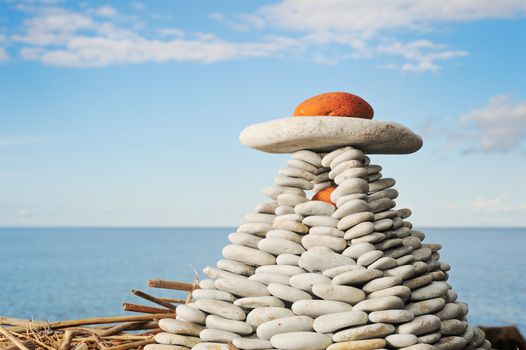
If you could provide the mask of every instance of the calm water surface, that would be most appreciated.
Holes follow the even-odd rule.
[[[193,281],[194,269],[200,272],[205,265],[213,265],[221,256],[221,248],[228,242],[226,236],[233,228],[4,228],[0,228],[0,315],[25,318],[56,320],[124,314],[120,304],[125,301],[143,303],[140,299],[130,294],[130,289],[139,289],[161,296],[177,297],[182,295],[172,291],[149,289],[145,280],[154,278]],[[493,325],[517,324],[526,335],[526,229],[478,229],[434,228],[422,230],[426,233],[426,242],[442,243],[441,260],[451,264],[450,281],[459,295],[459,299],[470,305],[469,321],[474,324]]]

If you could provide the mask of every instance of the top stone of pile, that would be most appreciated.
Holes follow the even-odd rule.
[[[304,101],[294,110],[294,116],[251,125],[244,129],[240,135],[240,140],[243,145],[262,151],[272,153],[290,153],[304,149],[322,152],[329,151],[346,146],[353,146],[368,154],[408,154],[418,151],[423,145],[422,139],[406,127],[397,123],[386,121],[376,121],[372,120],[374,112],[371,106],[363,99],[355,95],[343,92],[333,92],[315,96]]]

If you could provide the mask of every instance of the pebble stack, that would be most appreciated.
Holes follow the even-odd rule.
[[[439,261],[440,244],[423,243],[426,234],[415,229],[407,219],[412,215],[410,209],[396,209],[397,192],[394,179],[382,177],[382,166],[370,164],[370,158],[358,149],[346,146],[326,154],[303,150],[293,153],[285,168],[280,169],[273,185],[262,191],[271,200],[256,207],[255,212],[246,215],[244,224],[228,236],[230,243],[222,251],[224,259],[218,261],[216,267],[205,267],[204,272],[209,278],[200,281],[199,288],[192,292],[192,302],[177,306],[177,319],[161,319],[159,325],[163,332],[155,336],[156,344],[146,345],[145,350],[215,349],[352,350],[392,349],[413,350],[430,350],[491,349],[481,329],[467,325],[468,306],[457,300],[457,295],[447,282],[449,265]],[[331,194],[332,203],[308,199],[306,191],[317,192],[328,187],[336,187]]]

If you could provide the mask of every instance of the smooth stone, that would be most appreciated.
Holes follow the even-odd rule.
[[[285,253],[283,254],[281,254],[276,257],[276,263],[279,265],[298,265],[299,261],[299,256],[297,255]]]
[[[456,336],[450,336],[446,337],[442,337],[437,343],[433,344],[436,350],[459,350],[464,349],[465,345],[466,347],[466,342],[464,338]]]
[[[328,347],[327,350],[366,350],[383,349],[387,342],[383,339],[365,339],[363,340],[357,340],[335,343]]]
[[[357,225],[362,224],[360,223],[371,222],[374,218],[374,214],[368,211],[363,211],[365,212],[361,212],[348,215],[342,218],[341,219],[338,223],[337,227],[341,230],[346,230],[356,226]],[[373,230],[374,228],[374,223],[373,225]]]
[[[258,266],[265,265],[270,265],[275,264],[275,257],[268,253],[260,251],[256,249],[251,248],[238,245],[231,244],[226,246],[222,249],[222,253],[225,258],[232,260],[241,262],[250,265]]]
[[[357,259],[356,264],[362,266],[368,266],[373,263],[379,259],[383,256],[383,252],[380,250],[372,250],[362,255]]]
[[[276,185],[272,185],[270,186],[265,188],[262,192],[264,195],[272,199],[277,200],[277,197],[281,194],[286,193],[290,193],[298,195],[302,195],[305,196],[305,192],[301,189],[292,187],[287,187]]]
[[[278,222],[274,222],[273,227],[275,229],[279,229],[292,231],[300,234],[304,234],[308,233],[309,229],[309,227],[305,225],[300,222],[294,221],[276,221]]]
[[[382,257],[380,258],[369,265],[366,267],[372,269],[384,270],[391,269],[398,266],[399,265],[398,261],[390,257]]]
[[[404,285],[408,287],[412,290],[428,285],[433,281],[432,277],[429,275],[420,275],[422,276],[415,277],[411,279],[403,281],[403,285]]]
[[[341,207],[347,202],[351,200],[358,199],[362,200],[366,200],[367,199],[367,195],[363,193],[357,193],[355,194],[351,194],[339,197],[337,201],[335,202],[337,208]]]
[[[255,328],[259,327],[262,324],[269,321],[281,318],[296,316],[290,309],[282,307],[263,307],[261,308],[256,308],[249,312],[246,318],[246,322]]]
[[[177,318],[182,320],[185,321],[192,322],[197,324],[201,324],[201,325],[205,323],[206,315],[206,314],[199,310],[193,307],[189,306],[185,304],[181,304],[176,307],[176,310]]]
[[[421,244],[421,240],[414,236],[409,236],[402,239],[402,244],[405,246],[409,246],[413,247],[414,250],[420,248]]]
[[[462,306],[458,304],[454,303],[448,303],[444,305],[444,306],[440,311],[435,314],[438,317],[443,321],[451,319],[460,318],[464,317],[465,314],[464,314]]]
[[[410,253],[413,251],[413,247],[409,246],[399,246],[401,247],[397,247],[389,249],[385,251],[384,252],[385,256],[388,256],[396,259],[402,256]]]
[[[448,290],[448,285],[443,282],[435,282],[435,281],[430,284],[421,288],[413,290],[411,294],[411,300],[415,300],[417,301],[430,299],[443,296]]]
[[[389,276],[387,277],[381,277],[370,281],[363,286],[362,285],[362,290],[367,293],[371,293],[389,288],[401,284],[402,280],[400,277],[393,276]]]
[[[251,222],[253,223],[247,223],[243,224],[238,227],[237,232],[242,232],[250,234],[262,235],[260,234],[266,232],[271,228],[271,224],[269,223]],[[274,217],[274,215],[270,214],[263,214],[267,216],[264,217]]]
[[[379,172],[379,173],[372,174],[367,176],[366,179],[369,181],[367,182],[372,182],[377,180],[383,177],[382,173]],[[369,169],[367,168],[368,173],[369,173]]]
[[[256,206],[255,211],[259,213],[272,214],[274,214],[276,209],[278,206],[279,205],[275,202],[266,202],[268,203],[263,203]]]
[[[349,150],[350,150],[354,149],[353,148],[348,146],[346,147],[338,148],[328,153],[324,156],[322,158],[322,166],[326,167],[330,167],[331,162],[337,157],[342,154]]]
[[[371,338],[382,338],[386,336],[395,332],[395,328],[393,325],[382,323],[377,323],[375,324],[370,324],[351,328],[343,330],[333,334],[332,339],[336,342],[340,342],[352,340],[359,340]]]
[[[345,232],[345,234],[344,238],[348,240],[355,238],[361,237],[369,234],[375,231],[374,229],[374,225],[372,222],[368,221],[364,221],[352,227]]]
[[[271,230],[266,234],[266,238],[272,238],[283,239],[294,242],[295,243],[300,244],[302,236],[294,232],[288,230],[280,229],[274,229],[276,230]]]
[[[421,343],[429,344],[433,344],[439,341],[441,337],[441,335],[440,331],[436,331],[438,332],[429,333],[418,337],[418,342]]]
[[[260,296],[258,297],[249,297],[236,299],[233,304],[244,308],[250,308],[273,307],[284,307],[284,302],[280,299],[273,296]]]
[[[399,285],[398,285],[396,286],[395,286],[380,290],[370,293],[367,297],[367,299],[371,299],[376,298],[390,296],[396,296],[400,298],[405,301],[405,300],[409,299],[411,291],[408,287]]]
[[[293,303],[291,308],[293,312],[297,315],[301,315],[308,316],[313,318],[328,314],[347,311],[352,311],[352,305],[343,302],[330,300],[298,300]]]
[[[470,343],[474,337],[474,328],[469,326],[466,329],[466,330],[462,336],[466,341],[468,343]]]
[[[328,182],[319,183],[315,184],[312,190],[313,193],[317,193],[326,188],[333,186],[333,185],[332,181],[326,181]]]
[[[310,272],[323,271],[337,266],[354,264],[355,262],[350,258],[337,253],[331,251],[327,251],[317,248],[312,248],[307,251],[301,255],[299,262],[299,266]]]
[[[300,222],[303,220],[303,216],[300,215],[295,213],[289,213],[291,214],[287,214],[275,217],[274,222],[287,221],[295,221]]]
[[[376,213],[385,211],[390,209],[396,206],[396,202],[388,198],[382,198],[369,202],[371,212]]]
[[[265,285],[272,283],[284,284],[288,284],[289,278],[290,278],[288,275],[271,273],[257,273],[249,277],[249,281],[250,280],[256,281]]]
[[[426,247],[424,247],[417,249],[413,250],[412,254],[415,256],[415,260],[418,261],[425,261],[430,258],[432,253],[431,249],[430,249]]]
[[[398,247],[403,245],[402,239],[398,238],[390,238],[392,239],[388,239],[375,245],[376,249],[383,250],[387,250],[393,248]]]
[[[269,294],[265,285],[256,281],[248,279],[243,280],[223,279],[222,278],[216,280],[214,285],[217,289],[236,295],[243,297],[269,296]]]
[[[214,284],[215,280],[211,279],[203,279],[199,281],[199,285],[200,289],[215,289]]]
[[[369,191],[369,186],[367,181],[363,179],[359,178],[348,178],[340,183],[336,189],[332,192],[330,197],[333,202],[336,202],[339,198],[347,195],[360,193],[365,194]]]
[[[213,342],[228,343],[232,342],[233,339],[240,337],[241,336],[235,333],[217,329],[205,328],[207,329],[202,330],[200,334],[200,337],[202,341],[207,342]]]
[[[382,219],[378,221],[375,221],[374,223],[374,227],[375,231],[383,231],[387,230],[391,228],[393,224],[393,221],[390,219]]]
[[[458,295],[455,291],[450,289],[451,290],[448,290],[446,295],[448,303],[449,302],[455,302],[457,300],[458,296]]]
[[[433,345],[420,343],[419,343],[406,347],[401,348],[398,350],[436,350],[436,349]]]
[[[414,260],[414,256],[409,254],[401,257],[397,259],[396,260],[397,264],[401,266],[403,265],[407,265],[413,262]]]
[[[397,333],[402,334],[413,334],[418,336],[424,334],[433,332],[440,329],[441,325],[441,321],[437,316],[431,315],[423,315],[415,317],[412,321],[402,324],[398,326]]]
[[[308,181],[312,181],[315,179],[315,175],[307,171],[301,169],[288,167],[287,168],[283,168],[278,170],[278,173],[281,175],[291,177],[301,178]],[[278,198],[278,202],[279,204],[279,200]]]
[[[363,152],[359,149],[352,148],[348,148],[340,154],[339,154],[331,160],[330,164],[330,168],[333,169],[343,162],[350,160],[356,160],[363,161],[363,160],[365,156]]]
[[[286,187],[294,187],[299,188],[305,190],[309,190],[313,189],[314,186],[312,182],[304,179],[286,176],[281,175],[277,175],[274,180],[275,184]]]
[[[368,322],[368,318],[366,313],[362,311],[354,310],[350,310],[352,311],[338,312],[329,314],[321,315],[314,320],[313,326],[314,330],[320,333],[331,333],[335,331],[353,326],[363,325]]]
[[[311,164],[302,160],[296,159],[291,159],[287,161],[287,165],[290,167],[299,169],[303,170],[316,174],[317,170],[317,168]]]
[[[303,219],[302,223],[310,227],[318,226],[325,227],[337,227],[338,223],[338,220],[330,216],[314,215],[313,216],[309,216]]]
[[[350,244],[355,244],[367,242],[368,243],[373,243],[373,244],[381,241],[385,239],[386,238],[386,234],[379,232],[374,232],[372,233],[367,235],[352,239]]]
[[[405,309],[412,312],[416,316],[418,316],[426,314],[430,314],[442,309],[446,303],[443,298],[436,298],[425,300],[409,304],[405,306]]]
[[[404,226],[393,230],[392,233],[399,238],[403,238],[407,237],[411,235],[411,229],[408,227]]]
[[[362,178],[362,179],[367,177],[367,170],[364,166],[359,168],[352,168],[345,170],[341,173],[336,176],[333,181],[338,185],[340,184],[347,179],[352,178]]]
[[[231,348],[230,344],[211,342],[204,342],[198,344],[194,346],[191,350],[231,350]]]
[[[171,333],[167,332],[157,333],[154,337],[155,341],[160,344],[171,345],[177,345],[185,347],[190,348],[201,342],[201,339],[197,337],[185,336]]]
[[[407,322],[413,320],[414,316],[412,312],[405,310],[384,310],[380,311],[374,311],[369,314],[369,320],[374,323],[385,323],[394,324]]]
[[[271,273],[282,274],[290,276],[306,272],[304,269],[298,266],[290,265],[268,265],[266,266],[261,266],[256,269],[256,273]]]
[[[286,206],[293,207],[300,203],[302,203],[307,201],[310,200],[303,195],[294,194],[290,193],[281,193],[283,194],[278,195],[277,200],[278,205],[281,206]]]
[[[255,235],[250,234],[242,232],[233,232],[235,233],[230,233],[228,236],[229,241],[234,244],[246,246],[252,248],[257,248],[258,243],[262,238]]]
[[[247,279],[247,277],[239,275],[216,268],[217,267],[206,266],[203,270],[203,271],[209,278],[214,279],[220,278],[231,279]]]
[[[364,300],[355,305],[354,306],[354,310],[359,310],[368,312],[377,311],[396,309],[404,309],[404,302],[399,297],[395,296],[385,296],[387,297],[382,297]]]
[[[295,209],[291,206],[279,206],[277,209],[276,207],[275,214],[278,216],[289,214],[291,214],[295,213],[294,210]]]
[[[360,285],[365,283],[376,278],[383,276],[383,272],[379,270],[369,269],[363,269],[361,270],[357,270],[345,272],[334,277],[332,283],[336,285]]]
[[[445,320],[441,322],[441,326],[440,331],[442,336],[462,336],[466,330],[467,326],[467,322],[455,319],[448,319],[450,320]]]
[[[392,178],[383,178],[369,183],[369,191],[375,193],[373,192],[378,192],[394,186],[397,182]]]
[[[392,200],[397,198],[399,194],[397,190],[393,188],[388,188],[390,189],[387,189],[370,194],[368,197],[369,202],[384,198],[392,199]]]
[[[363,167],[364,165],[362,161],[358,160],[348,160],[340,163],[332,169],[329,173],[329,178],[333,179],[338,175],[347,170],[352,168],[356,168]]]
[[[348,247],[342,254],[350,257],[354,259],[356,259],[367,252],[375,250],[375,246],[373,244],[369,243],[361,243],[357,244],[354,244]]]
[[[411,264],[415,269],[415,273],[419,275],[424,273],[430,270],[430,266],[427,263],[423,262],[417,262],[419,261],[411,263]]]
[[[284,350],[319,350],[326,349],[332,342],[331,337],[327,335],[314,332],[289,332],[287,333],[277,334],[273,336],[270,340],[273,347]]]
[[[170,318],[166,318],[158,321],[159,328],[162,330],[167,332],[182,335],[199,336],[200,331],[204,329],[202,326],[186,321],[178,320]]]
[[[395,220],[399,219],[401,222],[401,219],[397,217],[397,211],[393,210],[388,210],[388,211],[377,213],[374,214],[374,221],[379,221],[379,220],[388,218],[393,220],[393,225],[395,224]]]
[[[244,219],[249,223],[253,223],[259,224],[261,223],[266,224],[270,224],[274,221],[275,215],[269,214],[253,213],[249,213],[244,216]],[[252,232],[248,232],[246,233],[250,233]]]
[[[413,266],[409,265],[402,265],[404,266],[400,266],[390,269],[384,271],[384,275],[387,276],[394,276],[399,277],[403,280],[406,280],[411,278],[416,274],[415,269]]]
[[[272,348],[270,341],[256,338],[237,338],[232,340],[232,342],[234,346],[238,349],[247,350],[257,350],[262,349],[260,350],[268,349]]]
[[[214,299],[232,302],[236,299],[235,298],[231,293],[221,290],[219,290],[215,289],[215,280],[214,282],[214,289],[195,289],[192,293],[192,299],[196,300],[203,299]]]
[[[333,213],[332,216],[337,219],[341,219],[349,215],[369,211],[370,208],[369,205],[366,201],[359,199],[353,199],[355,200],[350,200],[346,202]]]
[[[245,319],[245,314],[243,310],[239,307],[228,302],[223,301],[219,300],[206,299],[196,300],[195,303],[196,307],[202,311],[207,313],[216,315],[225,318],[235,320],[241,320],[241,321]]]
[[[322,235],[310,234],[303,237],[301,242],[304,247],[308,249],[315,247],[327,247],[337,252],[342,252],[347,246],[347,242],[344,238],[335,237],[327,235]]]
[[[293,159],[298,159],[304,161],[305,161],[318,168],[322,166],[320,154],[311,151],[305,150],[300,150],[293,153],[292,156]]]
[[[322,215],[329,216],[333,214],[335,210],[334,206],[332,204],[322,201],[316,200],[313,200],[302,203],[295,206],[295,212],[300,215],[304,216]]]
[[[331,300],[345,302],[353,305],[365,299],[365,293],[361,289],[353,287],[347,286],[328,284],[314,284],[312,287],[312,292],[317,296],[323,299],[327,300]]]
[[[334,227],[321,226],[317,226],[315,227],[311,227],[308,232],[312,235],[316,235],[331,236],[336,237],[343,238],[345,233],[342,231]]]
[[[173,345],[163,344],[149,344],[145,345],[144,350],[185,350],[189,349],[188,347],[184,346]],[[88,349],[87,345],[86,347],[80,346],[78,346],[74,349],[81,350]]]
[[[253,328],[247,323],[243,321],[238,321],[227,319],[214,315],[208,315],[206,318],[206,327],[213,329],[223,330],[226,331],[231,332],[242,335],[248,335],[253,332]]]
[[[302,246],[296,243],[286,239],[278,238],[265,238],[258,243],[258,248],[262,251],[276,255],[287,253],[292,254],[301,254],[306,250]]]
[[[388,335],[385,339],[388,345],[392,347],[397,348],[407,347],[415,344],[418,342],[418,338],[414,335],[410,334],[390,334],[392,335]]]
[[[292,302],[299,301],[297,300],[312,299],[311,295],[306,292],[296,288],[284,285],[272,283],[267,286],[268,290],[272,295],[281,299],[285,301]]]
[[[266,340],[270,340],[274,335],[279,334],[302,331],[312,331],[313,327],[313,318],[306,316],[294,316],[290,317],[280,318],[266,322],[262,324],[257,327],[257,336],[262,339]]]
[[[223,270],[237,274],[245,276],[249,276],[253,274],[255,270],[256,269],[252,266],[236,261],[225,259],[221,259],[216,263],[217,267]]]
[[[474,327],[473,332],[474,330],[474,336],[471,342],[470,343],[470,347],[474,347],[475,348],[479,347],[484,343],[485,337],[485,333],[478,327]]]
[[[317,273],[301,273],[303,274],[298,274],[290,277],[289,281],[288,281],[291,286],[295,288],[309,292],[311,292],[313,285],[317,284],[321,285],[322,284],[326,284],[331,285],[331,279],[321,274]]]

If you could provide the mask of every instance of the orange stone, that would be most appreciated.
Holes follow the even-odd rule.
[[[335,203],[332,202],[330,198],[331,194],[336,188],[337,187],[329,187],[325,188],[316,193],[312,198],[312,200],[317,200],[326,202],[331,204],[335,206],[336,207]]]
[[[325,116],[346,117],[350,117],[366,119],[372,119],[374,114],[374,110],[365,100],[358,96],[344,92],[331,92],[318,95],[310,98],[300,103],[296,108],[294,112],[294,117],[315,116]]]

